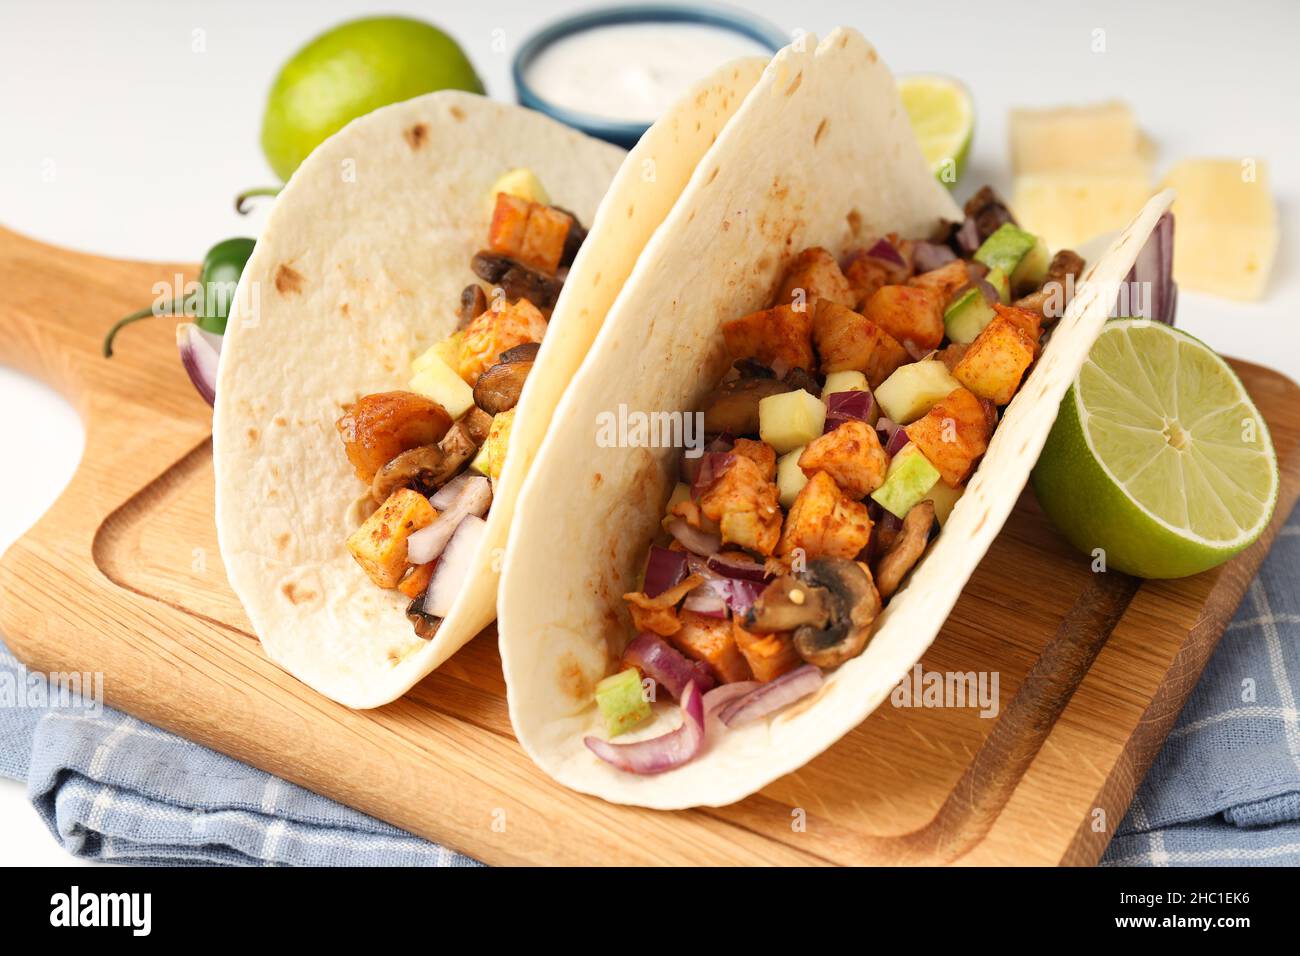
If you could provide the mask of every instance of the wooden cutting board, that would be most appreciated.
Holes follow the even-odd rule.
[[[512,738],[494,633],[486,631],[400,702],[375,711],[353,712],[324,699],[268,663],[225,579],[214,531],[209,409],[193,391],[177,359],[171,320],[151,320],[124,331],[112,361],[100,357],[101,336],[114,318],[150,301],[152,283],[193,267],[116,261],[60,250],[0,229],[0,359],[50,383],[77,406],[87,427],[85,455],[70,485],[46,515],[0,560],[0,633],[33,671],[102,670],[107,703],[492,864],[752,864],[756,863],[1091,864],[1098,859],[1300,490],[1300,388],[1274,371],[1234,362],[1271,426],[1283,472],[1281,500],[1273,526],[1261,542],[1222,568],[1183,581],[1141,583],[1116,573],[1098,575],[1054,533],[1027,491],[923,662],[925,671],[998,673],[999,713],[983,719],[976,708],[882,708],[828,752],[749,799],[727,808],[668,813],[616,806],[567,791],[536,769]]]

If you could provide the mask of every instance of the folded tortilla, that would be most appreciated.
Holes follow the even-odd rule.
[[[790,258],[810,245],[838,254],[888,232],[920,237],[963,215],[924,163],[890,73],[873,48],[856,32],[839,28],[819,45],[810,37],[778,53],[699,166],[678,202],[643,251],[563,400],[517,504],[502,576],[498,628],[512,721],[521,745],[548,774],[569,787],[617,802],[667,809],[732,803],[806,763],[866,718],[925,652],[1018,498],[1067,390],[1106,318],[1114,294],[1170,197],[1155,197],[1088,272],[1028,380],[1008,408],[982,462],[930,551],[886,609],[864,653],[829,673],[817,694],[752,725],[727,730],[711,719],[704,752],[679,769],[653,776],[627,774],[599,760],[583,744],[584,735],[606,736],[592,698],[595,684],[610,671],[633,631],[620,595],[632,589],[675,479],[677,448],[600,448],[597,423],[602,412],[694,412],[729,364],[718,324],[767,306]],[[660,702],[652,725],[626,736],[630,740],[660,735],[681,722],[676,705]]]
[[[350,707],[377,707],[400,696],[493,621],[500,560],[518,489],[559,399],[645,243],[679,196],[698,161],[764,69],[762,58],[731,63],[698,86],[628,154],[525,109],[460,92],[435,93],[375,111],[350,124],[311,153],[279,196],[241,280],[224,341],[213,426],[219,539],[228,577],[270,659],[321,693]],[[535,172],[556,204],[574,212],[590,232],[570,271],[515,414],[510,447],[469,582],[431,641],[418,638],[404,613],[408,598],[376,588],[346,550],[346,537],[366,517],[368,492],[349,466],[334,425],[345,405],[370,392],[405,388],[411,359],[457,330],[459,293],[474,280],[469,258],[486,244],[492,185],[501,174],[522,166]]]

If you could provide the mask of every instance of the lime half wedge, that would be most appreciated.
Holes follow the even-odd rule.
[[[961,176],[973,136],[974,114],[972,99],[963,85],[949,78],[935,75],[913,75],[899,78],[898,84],[900,95],[925,159],[938,179],[951,188]]]
[[[1214,567],[1249,546],[1268,525],[1276,503],[1279,481],[1276,457],[1266,424],[1233,371],[1213,350],[1186,333],[1142,319],[1118,319],[1107,324],[1067,395],[1033,474],[1034,489],[1045,511],[1075,546],[1095,557],[1103,556],[1107,567],[1150,578],[1181,577]]]

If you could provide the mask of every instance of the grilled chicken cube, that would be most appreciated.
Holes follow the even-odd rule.
[[[979,334],[952,371],[955,378],[978,397],[991,400],[998,405],[1005,405],[1014,397],[1024,373],[1034,359],[1036,343],[1020,326],[1007,317],[999,315]]]
[[[827,473],[848,497],[860,500],[883,483],[889,460],[881,446],[875,428],[862,421],[847,421],[808,444],[798,460],[799,467],[809,478],[819,471]]]
[[[384,589],[396,588],[407,571],[407,539],[410,534],[431,524],[437,516],[437,512],[423,495],[410,489],[403,488],[394,492],[347,540],[347,548],[357,562],[376,585]]]
[[[958,388],[934,405],[926,415],[906,427],[907,437],[939,471],[942,481],[950,487],[957,487],[966,480],[987,448],[992,431],[989,419],[979,399],[967,388]]]
[[[550,275],[555,274],[564,256],[566,240],[573,222],[570,216],[559,210],[538,204],[534,206],[529,216],[519,260]]]
[[[797,667],[804,663],[794,645],[791,635],[787,632],[762,633],[750,632],[741,625],[739,616],[732,616],[733,636],[755,679],[762,682],[768,682]]]
[[[853,292],[854,298],[853,308],[860,311],[873,294],[884,286],[891,283],[893,272],[883,262],[861,251],[850,256],[844,272]]]
[[[778,490],[774,482],[775,470],[775,455],[765,443],[740,439],[732,463],[712,485],[700,495],[698,505],[703,517],[718,524],[723,543],[732,543],[769,557],[776,548],[781,533],[781,513],[778,501]]]
[[[573,221],[571,217],[559,210],[522,198],[505,193],[498,193],[490,226],[488,244],[491,251],[553,275],[563,256],[566,238]]]
[[[937,348],[944,337],[943,310],[944,302],[938,293],[932,289],[903,285],[886,285],[877,291],[867,303],[864,312],[864,316],[905,346],[909,340],[917,350],[924,352]]]
[[[451,427],[452,418],[441,404],[422,395],[407,391],[393,391],[366,395],[344,409],[345,414],[337,420],[336,427],[343,442],[346,454],[359,479],[369,484],[380,469],[399,454],[410,449],[438,443]]]
[[[825,374],[840,371],[851,370],[863,372],[873,390],[899,367],[909,361],[910,357],[904,347],[893,337],[862,315],[836,303],[822,302],[813,313],[812,335],[821,363],[820,370]]]
[[[931,289],[938,293],[942,304],[946,305],[957,291],[970,282],[970,278],[965,260],[956,259],[941,267],[927,272],[918,274],[909,279],[907,284],[914,287]]]
[[[796,311],[791,305],[782,305],[723,322],[722,331],[728,349],[733,359],[753,358],[769,367],[779,361],[790,367],[811,370],[815,367],[811,341],[811,316],[809,311]]]
[[[547,328],[546,319],[540,311],[526,299],[520,299],[513,303],[494,302],[490,308],[472,320],[465,330],[460,352],[458,374],[471,386],[476,385],[479,377],[486,369],[497,364],[502,353],[518,345],[541,341]]]
[[[682,611],[679,616],[682,627],[668,637],[669,641],[690,658],[705,662],[714,672],[721,682],[728,683],[753,679],[750,667],[741,653],[733,634],[731,622],[726,618],[716,618],[690,611]]]
[[[849,498],[825,471],[817,471],[799,493],[787,516],[779,545],[779,554],[788,557],[801,548],[807,560],[821,557],[855,558],[868,543],[872,525],[866,506]]]
[[[1043,318],[1039,313],[1022,307],[994,304],[994,310],[996,315],[1006,318],[1027,334],[1035,345],[1036,352],[1041,335]]]
[[[775,300],[776,305],[793,304],[802,312],[809,313],[819,300],[829,300],[851,308],[855,303],[856,297],[850,284],[832,254],[822,247],[811,247],[802,251],[789,265]]]

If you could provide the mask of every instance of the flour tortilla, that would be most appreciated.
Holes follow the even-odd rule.
[[[727,365],[718,322],[765,307],[791,256],[814,244],[837,253],[888,231],[919,237],[962,214],[928,170],[907,122],[892,76],[869,44],[853,30],[838,29],[822,43],[780,52],[699,167],[669,217],[649,242],[555,415],[554,424],[517,503],[502,580],[498,627],[512,722],[521,745],[548,774],[569,787],[616,802],[666,809],[732,803],[806,763],[862,721],[925,652],[1013,506],[1055,418],[1059,402],[1105,320],[1111,301],[1103,289],[1123,279],[1170,196],[1155,197],[1088,273],[1035,369],[1007,411],[983,461],[928,555],[890,604],[864,653],[831,673],[816,696],[754,725],[722,731],[713,723],[705,752],[682,768],[652,777],[626,774],[598,760],[583,744],[585,734],[604,736],[591,691],[633,632],[620,595],[632,589],[675,478],[676,449],[597,447],[597,416],[623,406],[646,412],[695,410]],[[675,704],[660,702],[654,722],[626,739],[660,735],[681,722]]]
[[[676,200],[695,165],[762,71],[764,60],[738,61],[704,81],[628,154],[528,110],[455,91],[432,94],[373,112],[346,127],[310,154],[280,195],[242,278],[223,347],[214,420],[218,532],[227,573],[269,658],[320,693],[354,708],[375,707],[397,698],[493,621],[500,560],[518,488],[559,398],[649,236]],[[469,582],[432,640],[419,639],[404,614],[408,598],[375,588],[345,549],[345,538],[366,515],[367,492],[347,462],[334,425],[344,405],[367,393],[405,387],[411,359],[456,330],[459,292],[474,279],[468,261],[485,244],[492,185],[501,174],[518,166],[534,170],[556,204],[572,211],[591,228],[551,318],[543,345],[517,408],[510,449]]]

